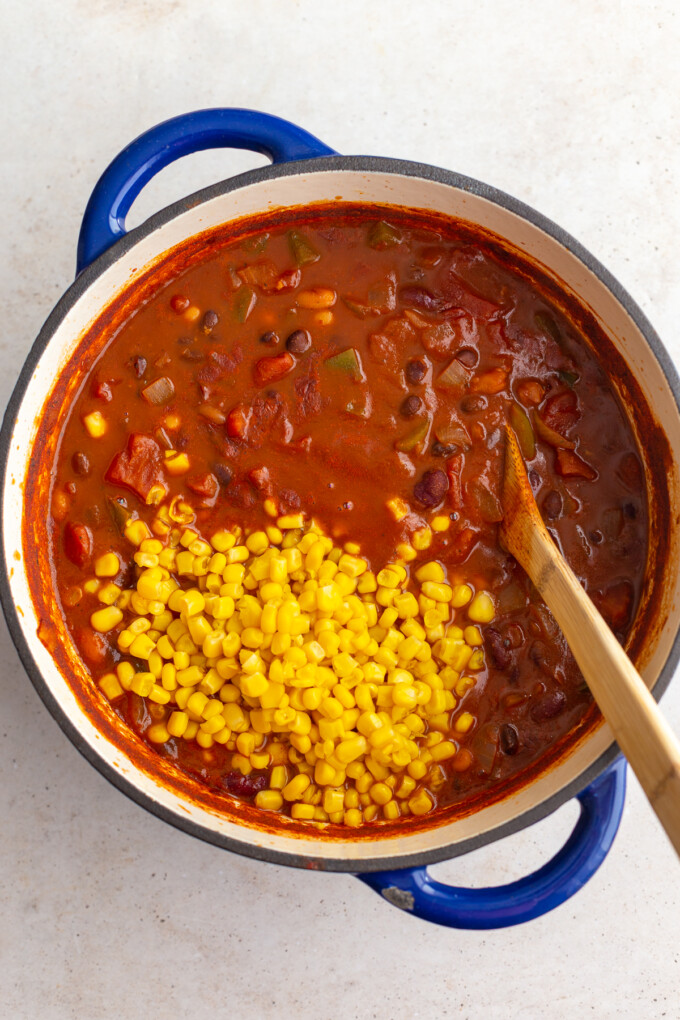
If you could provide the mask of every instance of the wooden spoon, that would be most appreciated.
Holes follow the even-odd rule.
[[[652,695],[547,532],[535,501],[515,433],[506,425],[506,451],[502,498],[504,514],[501,536],[508,549],[528,574],[561,628],[588,685],[619,746],[629,762],[676,851],[680,856],[680,744],[662,715]]]

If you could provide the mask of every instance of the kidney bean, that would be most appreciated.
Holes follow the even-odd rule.
[[[213,310],[207,310],[204,315],[202,321],[202,329],[204,333],[210,333],[219,322],[219,315]]]
[[[131,364],[134,372],[138,379],[144,375],[147,367],[147,361],[142,355],[136,355],[131,360]]]
[[[72,460],[72,466],[75,473],[81,476],[85,476],[89,475],[91,468],[90,461],[84,453],[80,451],[76,451],[73,455]]]
[[[423,381],[427,373],[427,364],[421,359],[413,359],[406,363],[405,371],[405,375],[408,383],[412,385],[418,385]]]
[[[539,640],[532,643],[529,650],[529,658],[545,675],[553,677],[553,669],[549,658],[548,649],[545,643]]]
[[[274,331],[268,331],[260,336],[259,341],[264,344],[272,346],[276,345],[279,341],[278,334]]]
[[[292,353],[297,354],[305,353],[311,347],[312,339],[308,331],[303,329],[298,329],[291,333],[286,340],[286,349]]]
[[[205,356],[204,352],[197,348],[189,346],[184,349],[180,355],[181,360],[192,362],[200,362],[204,360]]]
[[[223,783],[225,787],[230,793],[240,797],[254,797],[257,793],[266,789],[268,784],[266,775],[256,775],[252,773],[247,776],[245,776],[238,772],[234,771],[226,774],[223,778]]]
[[[423,402],[420,397],[412,394],[412,395],[407,396],[400,406],[400,412],[403,417],[409,419],[419,413],[423,406]]]
[[[453,304],[442,297],[435,295],[424,287],[412,285],[402,287],[399,295],[402,303],[410,307],[418,308],[424,311],[435,313],[445,311],[453,307]]]
[[[559,688],[551,692],[546,693],[531,709],[531,717],[536,722],[540,722],[547,721],[556,717],[563,711],[566,706],[567,699],[565,693]]]
[[[521,625],[517,623],[509,623],[504,630],[504,637],[507,646],[514,649],[521,647],[524,642],[524,634]]]
[[[559,492],[555,490],[550,490],[544,499],[542,505],[545,517],[552,520],[560,516],[562,509],[562,498]]]
[[[534,493],[541,487],[542,481],[540,475],[533,469],[529,471],[528,475],[531,486]]]
[[[182,295],[174,295],[171,299],[170,304],[172,308],[177,314],[181,314],[189,307],[190,303],[189,299]]]
[[[457,360],[467,368],[472,368],[476,366],[479,360],[479,354],[474,348],[468,347],[464,347],[457,352],[455,356]]]
[[[441,503],[449,488],[449,480],[446,473],[439,469],[430,469],[424,473],[421,479],[414,487],[414,495],[416,500],[423,506],[429,508],[436,506]]]
[[[477,395],[468,395],[462,398],[460,404],[461,410],[467,413],[476,413],[484,410],[487,406],[488,401],[483,395],[479,394]]]
[[[492,663],[499,670],[506,670],[511,663],[511,656],[504,639],[500,632],[496,628],[490,627],[486,629],[487,646]]]
[[[432,451],[433,456],[441,457],[445,457],[447,458],[453,456],[456,452],[458,446],[452,445],[445,445],[437,441],[432,446]]]
[[[221,486],[226,486],[231,482],[233,475],[232,469],[226,464],[222,462],[216,462],[212,464],[212,471]]]
[[[514,756],[517,752],[519,748],[519,737],[517,729],[512,724],[505,724],[501,727],[500,734],[500,745],[503,753],[509,756]]]

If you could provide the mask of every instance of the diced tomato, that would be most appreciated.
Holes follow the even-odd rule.
[[[259,492],[267,495],[273,490],[268,467],[264,467],[255,468],[249,471],[247,477],[252,486]]]
[[[93,535],[87,526],[77,523],[67,522],[64,531],[64,548],[67,558],[82,570],[90,562],[93,550]]]
[[[301,280],[301,269],[289,269],[282,272],[278,277],[274,284],[273,289],[278,292],[281,292],[295,289],[299,284]]]
[[[516,390],[519,401],[526,406],[537,406],[543,399],[545,391],[542,385],[537,380],[527,379],[519,383]]]
[[[108,403],[113,399],[113,395],[110,384],[107,382],[98,382],[93,387],[93,395],[97,398]]]
[[[580,414],[576,393],[572,390],[566,390],[547,399],[544,406],[541,410],[541,417],[548,426],[557,432],[563,434],[579,420]]]
[[[108,645],[106,635],[100,633],[84,627],[77,630],[75,634],[78,647],[86,661],[92,666],[102,667],[107,660],[108,654]]]
[[[629,621],[633,602],[633,590],[631,582],[627,580],[615,582],[601,594],[596,593],[593,597],[594,602],[606,621],[613,630],[620,630],[626,627]]]
[[[564,477],[581,477],[587,480],[594,480],[597,476],[597,472],[586,462],[573,451],[564,449],[556,449],[556,465],[557,473]]]
[[[253,374],[256,385],[261,386],[268,385],[279,380],[291,372],[295,366],[296,362],[292,355],[287,351],[280,354],[269,357],[261,358],[254,367]]]
[[[256,286],[265,293],[280,292],[294,289],[299,285],[301,278],[301,269],[291,269],[280,272],[271,259],[263,259],[238,270],[238,275],[242,281],[250,286]]]
[[[206,500],[213,501],[216,497],[219,490],[219,484],[214,475],[210,473],[188,477],[186,481],[187,486],[192,492]]]
[[[288,449],[298,451],[304,453],[308,453],[311,447],[312,441],[312,437],[308,435],[305,435],[286,444]]]
[[[455,510],[459,510],[463,508],[462,477],[463,458],[462,454],[458,454],[446,460],[446,468],[449,481],[449,485],[448,496],[451,507]]]
[[[126,449],[117,454],[112,461],[105,475],[106,480],[129,489],[142,500],[146,500],[152,488],[163,483],[162,454],[159,445],[152,437],[143,434],[133,433],[129,436]]]
[[[469,384],[469,388],[472,393],[493,395],[502,392],[505,388],[507,383],[508,371],[500,367],[495,368],[473,375]]]
[[[467,526],[462,528],[458,533],[451,536],[451,541],[449,547],[451,550],[451,558],[453,562],[460,563],[465,561],[478,541],[480,534],[476,529]]]
[[[629,452],[624,455],[617,468],[617,475],[630,490],[634,492],[639,492],[643,485],[643,474],[640,462],[635,453]]]
[[[400,368],[399,350],[396,341],[385,335],[376,333],[369,336],[368,343],[369,349],[373,360],[377,363],[383,365],[392,373],[396,375]]]
[[[226,428],[228,436],[235,439],[241,439],[245,438],[252,413],[252,409],[242,405],[238,405],[229,412],[226,422]]]

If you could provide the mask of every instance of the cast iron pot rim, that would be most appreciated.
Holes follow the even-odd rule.
[[[64,318],[90,285],[138,242],[180,214],[216,197],[265,180],[300,174],[339,171],[374,172],[421,178],[456,188],[485,199],[532,223],[580,260],[614,296],[644,335],[667,381],[680,412],[680,379],[669,355],[647,317],[615,277],[574,238],[548,218],[508,194],[472,178],[428,164],[382,157],[352,156],[330,156],[270,165],[252,170],[200,190],[160,210],[135,229],[130,230],[77,276],[49,315],[30,350],[6,409],[0,435],[0,529],[3,528],[4,497],[10,444],[16,416],[40,356]],[[222,848],[263,861],[311,870],[357,873],[423,866],[457,857],[519,831],[545,818],[578,794],[609,766],[620,753],[615,742],[574,780],[531,809],[501,825],[451,846],[391,857],[359,859],[332,858],[274,850],[212,832],[199,823],[179,816],[142,791],[99,756],[60,706],[36,664],[25,638],[12,597],[3,535],[0,531],[0,598],[12,640],[27,673],[41,700],[74,746],[114,786],[139,805],[182,831]],[[656,701],[665,692],[680,659],[680,630],[652,691]]]

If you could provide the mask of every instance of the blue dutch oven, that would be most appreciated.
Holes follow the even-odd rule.
[[[2,516],[3,575],[0,582],[3,605],[15,645],[42,700],[74,744],[102,774],[139,804],[187,832],[222,847],[267,861],[308,868],[352,872],[394,905],[425,920],[457,928],[488,929],[517,924],[542,915],[575,894],[599,868],[614,841],[625,801],[625,768],[605,724],[595,726],[548,769],[508,796],[459,818],[433,822],[388,838],[374,828],[372,838],[328,839],[316,831],[304,837],[284,819],[264,826],[257,812],[215,811],[178,789],[158,768],[158,756],[148,749],[129,750],[133,739],[94,690],[84,697],[88,679],[55,607],[53,620],[69,659],[69,668],[58,665],[50,648],[39,639],[41,621],[31,599],[27,569],[37,549],[22,534],[23,482],[29,469],[35,431],[55,378],[65,369],[92,321],[146,271],[201,231],[276,207],[293,207],[317,202],[362,201],[433,210],[474,223],[539,264],[563,289],[587,304],[640,383],[644,406],[627,407],[634,427],[643,435],[643,420],[653,420],[671,451],[680,449],[679,386],[672,363],[643,313],[610,274],[570,236],[538,213],[501,192],[458,174],[416,163],[373,157],[341,156],[307,132],[279,118],[247,110],[215,109],[174,117],[140,136],[113,161],[97,184],[86,209],[78,246],[78,277],[48,318],[28,357],[7,410],[0,439],[4,473]],[[426,865],[471,851],[538,821],[575,795],[581,816],[562,850],[542,868],[517,882],[493,888],[469,889],[445,885],[429,876]],[[129,209],[146,183],[165,166],[187,154],[214,147],[232,147],[265,153],[273,164],[222,182],[172,205],[129,233],[124,225]],[[679,524],[672,523],[667,543],[651,542],[647,576],[655,578],[642,600],[655,598],[654,624],[646,629],[637,663],[657,698],[669,682],[677,661],[680,623]],[[657,518],[653,504],[671,508],[680,483],[675,457],[668,461],[668,490],[650,496],[652,536]],[[642,454],[648,466],[658,450],[643,445]],[[43,524],[32,522],[35,535]]]

